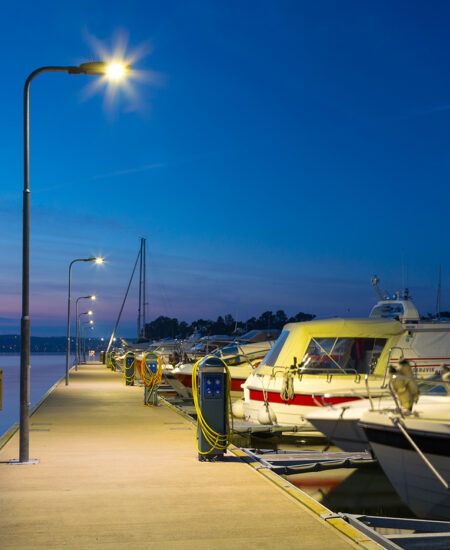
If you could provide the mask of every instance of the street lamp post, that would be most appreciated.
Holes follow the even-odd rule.
[[[83,346],[82,344],[83,352],[83,360],[85,364],[86,362],[86,327],[92,330],[95,328],[92,326],[94,323],[93,319],[88,322],[86,322],[82,323],[83,339],[82,337]]]
[[[119,79],[131,68],[118,63],[93,62],[82,64],[78,67],[70,66],[47,66],[39,68],[32,72],[25,81],[23,93],[23,156],[24,168],[23,209],[22,270],[22,301],[21,334],[20,385],[20,420],[19,457],[18,464],[35,463],[29,460],[29,419],[30,397],[30,325],[29,302],[30,295],[29,291],[30,255],[30,198],[29,175],[29,96],[30,84],[37,75],[47,72],[63,72],[71,74],[105,75],[110,78]]]
[[[98,264],[102,264],[104,262],[103,258],[95,257],[83,259],[76,259],[72,261],[69,266],[68,294],[67,319],[67,338],[66,361],[66,365],[65,384],[68,385],[69,383],[69,374],[70,352],[70,320],[71,298],[71,275],[72,265],[77,262],[94,262]]]
[[[79,330],[78,327],[80,326],[81,318],[82,315],[92,315],[94,311],[90,310],[89,311],[81,313],[80,314],[76,313],[76,326],[77,330],[76,339],[76,344],[75,348],[76,352],[76,362],[77,364],[80,359],[81,355],[80,351],[80,347],[78,335]],[[77,366],[76,369],[77,371]]]
[[[75,350],[75,369],[76,371],[78,367],[79,357],[78,349],[79,350],[78,344],[79,334],[79,329],[78,308],[78,302],[83,299],[90,299],[94,301],[96,300],[96,296],[94,295],[88,295],[90,296],[86,296],[78,297],[76,300],[76,313],[75,317],[76,323],[76,329]]]

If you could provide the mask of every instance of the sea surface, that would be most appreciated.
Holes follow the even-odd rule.
[[[6,353],[8,354],[0,354],[0,368],[3,372],[3,389],[2,396],[3,406],[0,412],[0,438],[15,422],[19,421],[20,401],[20,354]],[[30,384],[31,402],[31,407],[44,395],[46,391],[65,375],[66,356],[63,354],[31,354]],[[73,361],[73,357],[71,357],[71,366]]]

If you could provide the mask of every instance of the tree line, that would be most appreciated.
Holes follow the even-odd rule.
[[[283,310],[278,310],[277,312],[267,311],[261,314],[258,318],[252,317],[246,321],[236,321],[231,314],[218,317],[216,321],[199,319],[190,323],[173,318],[161,316],[150,322],[145,324],[145,337],[154,340],[170,337],[173,338],[186,338],[194,332],[198,331],[205,335],[211,335],[215,334],[230,335],[245,332],[256,329],[277,329],[281,330],[284,325],[289,322],[294,322],[309,321],[315,318],[314,314],[300,312],[296,315],[289,318]]]

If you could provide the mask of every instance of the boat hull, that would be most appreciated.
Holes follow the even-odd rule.
[[[282,425],[309,426],[311,425],[306,416],[310,413],[331,405],[335,406],[346,403],[356,402],[367,397],[367,388],[360,378],[353,376],[336,376],[332,378],[324,376],[304,376],[301,380],[295,379],[293,383],[294,393],[292,399],[282,400],[282,381],[279,377],[261,376],[254,374],[247,379],[244,388],[244,408],[245,418],[253,422],[258,422],[258,415],[266,399],[276,418],[276,423]],[[382,381],[381,377],[371,377],[370,387],[371,395],[383,395],[387,391],[381,389]]]
[[[385,473],[396,491],[408,507],[420,518],[440,520],[450,520],[450,493],[439,480],[417,452],[410,444],[398,428],[387,428],[385,424],[374,424],[362,418],[361,423],[373,451]],[[450,460],[449,433],[417,431],[407,427],[407,432],[446,482],[450,485]]]

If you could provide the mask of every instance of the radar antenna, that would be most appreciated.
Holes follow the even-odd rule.
[[[379,281],[380,281],[376,274],[372,277],[371,282],[373,287],[375,291],[381,299],[382,300],[389,300],[389,296],[383,294],[378,285]]]
[[[436,301],[436,311],[435,315],[437,319],[440,319],[440,308],[441,288],[441,265],[439,265],[438,280],[437,294]]]

